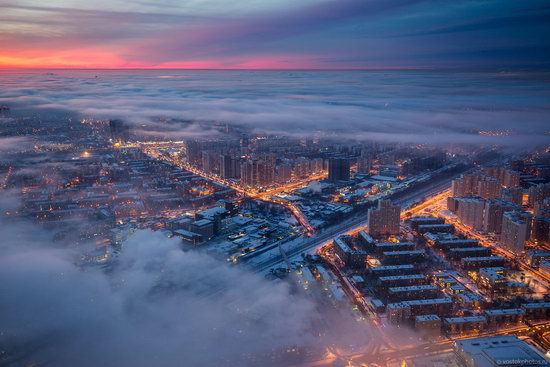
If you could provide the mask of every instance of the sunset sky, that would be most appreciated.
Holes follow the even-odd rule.
[[[363,68],[515,68],[538,69],[549,67],[550,41],[550,6],[547,1],[525,0],[520,1],[490,0],[450,1],[386,0],[382,1],[360,0],[185,0],[96,0],[92,2],[79,0],[0,0],[0,67],[153,68],[268,68],[283,69],[306,68],[320,69]]]

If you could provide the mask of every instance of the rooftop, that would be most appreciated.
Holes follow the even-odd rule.
[[[463,355],[472,360],[471,364],[477,367],[512,366],[532,367],[537,366],[550,366],[550,363],[545,359],[541,353],[536,350],[530,345],[514,336],[495,336],[460,340],[455,342],[455,348]]]
[[[478,316],[457,317],[444,318],[446,323],[457,324],[463,323],[478,322],[486,322],[487,320],[485,316],[478,315]]]
[[[417,286],[392,287],[387,290],[391,293],[404,292],[418,291],[429,290],[437,290],[438,288],[437,286],[431,285],[419,285]]]
[[[485,314],[488,316],[497,316],[516,315],[520,315],[525,313],[524,309],[518,308],[513,308],[511,309],[495,309],[485,310]]]
[[[421,274],[412,274],[410,275],[403,275],[383,276],[378,279],[382,282],[385,281],[400,280],[404,280],[421,279],[425,279],[425,275]]]
[[[440,320],[440,317],[438,315],[432,314],[428,314],[430,315],[418,315],[415,317],[416,321],[435,321]]]
[[[392,256],[411,255],[418,255],[425,254],[425,250],[412,250],[408,251],[387,251],[383,252],[383,255],[386,256]]]
[[[524,309],[531,309],[546,308],[544,309],[550,308],[550,302],[541,302],[537,303],[531,303],[523,304],[521,307]]]
[[[384,265],[376,267],[372,267],[371,270],[374,271],[380,271],[393,270],[397,270],[414,269],[414,265],[410,264],[404,264],[400,265]]]
[[[482,257],[467,257],[462,259],[463,262],[468,262],[487,261],[504,260],[504,258],[500,256],[484,256]]]

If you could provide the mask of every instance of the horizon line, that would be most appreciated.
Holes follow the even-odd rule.
[[[223,68],[224,67],[216,68],[198,68],[176,67],[58,67],[54,66],[50,67],[20,67],[16,66],[12,67],[6,67],[0,66],[0,70],[213,70],[228,71],[251,70],[251,71],[258,70],[260,71],[265,70],[270,71],[301,70],[324,71],[322,70],[333,71],[347,71],[370,70],[430,70],[436,68],[426,67],[358,67],[336,68],[305,68],[301,67],[291,68],[253,68],[248,67],[242,68],[231,67]]]
[[[467,71],[471,72],[482,71],[491,71],[495,72],[510,71],[521,71],[525,72],[532,71],[550,71],[550,67],[533,68],[519,67],[486,67],[472,68],[450,67],[379,67],[335,68],[184,68],[144,67],[4,67],[0,66],[0,71],[6,71],[59,70],[66,71],[70,70],[81,71],[121,71],[125,70],[148,71],[146,70],[155,71],[169,70],[180,71]]]

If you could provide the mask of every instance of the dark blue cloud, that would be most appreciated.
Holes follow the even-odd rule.
[[[31,52],[36,49],[56,53],[86,47],[111,53],[130,65],[162,65],[166,63],[205,61],[224,67],[239,67],[249,61],[273,58],[287,60],[290,68],[299,59],[313,68],[381,68],[385,67],[446,68],[550,68],[550,62],[547,55],[550,50],[550,6],[544,0],[468,0],[464,1],[432,0],[312,0],[281,5],[277,2],[247,2],[242,5],[222,0],[206,0],[190,9],[168,0],[151,3],[130,0],[92,9],[84,3],[75,2],[71,7],[48,4],[39,6],[24,0],[16,3],[5,2],[1,6],[0,41],[9,50]]]

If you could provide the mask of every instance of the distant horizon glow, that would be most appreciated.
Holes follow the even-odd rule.
[[[367,1],[363,0],[309,0],[298,3],[286,1],[244,1],[237,3],[220,0],[191,1],[181,4],[166,0],[151,3],[129,0],[100,1],[92,8],[82,0],[54,0],[45,4],[34,0],[8,1],[0,3],[0,68],[7,69],[83,69],[270,69],[287,70],[298,69],[321,70],[468,69],[550,69],[547,56],[550,50],[545,37],[550,32],[550,8],[541,0],[518,2],[492,0],[482,1],[465,1],[458,4],[416,0]]]

